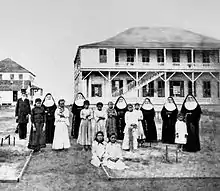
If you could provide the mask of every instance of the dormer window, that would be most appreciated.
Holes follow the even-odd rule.
[[[99,57],[100,63],[107,63],[107,50],[105,49],[99,49]]]

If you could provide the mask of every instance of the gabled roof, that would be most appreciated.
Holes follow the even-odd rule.
[[[29,73],[33,75],[34,76],[35,76],[34,74],[23,67],[14,61],[9,58],[5,59],[1,61],[0,62],[0,72],[5,73]]]
[[[80,48],[106,48],[142,48],[202,48],[213,49],[220,48],[220,40],[206,36],[186,30],[177,28],[167,27],[137,27],[135,28],[131,28],[115,36],[103,41],[84,45],[80,46]]]

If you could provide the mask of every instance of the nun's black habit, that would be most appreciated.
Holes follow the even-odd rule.
[[[191,152],[195,152],[200,150],[200,146],[199,131],[199,123],[202,111],[201,112],[201,108],[194,96],[190,95],[187,95],[186,99],[184,101],[182,106],[181,111],[185,117],[187,128],[188,135],[187,137],[187,141],[186,145],[184,145],[183,149],[186,151]],[[191,96],[191,99],[194,99],[194,103],[190,102],[187,105],[186,103],[189,96]]]
[[[174,144],[175,142],[175,125],[177,120],[178,110],[177,106],[172,97],[168,97],[167,99],[171,100],[171,98],[174,105],[170,107],[169,108],[169,103],[165,103],[161,111],[162,123],[162,141],[163,143]]]
[[[54,136],[55,126],[54,124],[55,120],[55,111],[57,107],[54,99],[50,93],[47,93],[42,103],[42,105],[45,111],[46,115],[46,124],[45,131],[46,139],[46,143],[52,144]],[[46,98],[49,94],[51,96],[51,100],[49,104],[47,102]]]
[[[123,132],[125,127],[125,114],[127,110],[127,103],[125,99],[123,98],[125,97],[120,96],[117,100],[115,104],[114,110],[115,109],[117,113],[116,119],[117,133],[118,137],[117,137],[119,140],[123,140],[124,134]]]
[[[72,135],[74,139],[77,139],[78,138],[80,122],[81,122],[80,113],[84,106],[83,107],[83,102],[86,100],[83,94],[82,93],[78,93],[75,98],[74,101],[73,105],[72,106],[72,114],[73,112],[72,124],[71,137]]]
[[[147,142],[156,142],[157,140],[157,132],[155,123],[154,119],[155,115],[155,111],[153,106],[149,99],[147,98],[146,98],[143,103],[140,110],[142,111],[143,115],[143,119],[142,123],[144,132],[146,139]],[[147,105],[146,102],[148,99],[149,103]]]

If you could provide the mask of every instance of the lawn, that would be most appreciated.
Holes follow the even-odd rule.
[[[40,153],[34,154],[24,175],[20,183],[0,183],[0,190],[37,190],[41,191],[48,190],[89,190],[93,191],[102,190],[168,190],[176,190],[220,190],[220,178],[154,178],[134,180],[135,179],[109,181],[101,168],[95,168],[90,164],[91,154],[90,152],[82,152],[80,146],[76,144],[76,140],[71,140],[71,148],[67,151],[52,151],[50,145]],[[199,155],[200,160],[203,161],[211,166],[220,164],[218,155],[220,142],[219,133],[220,116],[210,117],[204,115],[202,119],[201,136],[201,141],[202,149]],[[16,125],[14,120],[13,109],[7,108],[9,109],[0,110],[0,135],[9,133],[12,135]],[[146,148],[146,151],[155,150],[161,148],[160,144],[155,145],[155,149],[150,148]],[[205,169],[208,175],[212,175],[212,168]],[[151,160],[145,162],[146,168]],[[144,149],[140,149],[139,153],[144,152]],[[162,170],[158,169],[159,173],[163,174]],[[135,174],[139,175],[144,172],[137,173],[137,169]],[[140,164],[136,161],[135,166]],[[217,156],[214,161],[213,156]],[[126,163],[130,163],[132,161],[126,161]],[[210,156],[206,155],[211,152]],[[122,173],[117,173],[122,175]]]

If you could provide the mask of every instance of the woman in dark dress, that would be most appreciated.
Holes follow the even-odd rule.
[[[161,116],[163,121],[162,128],[162,141],[163,143],[174,144],[175,142],[175,125],[177,120],[178,110],[177,106],[172,97],[168,97],[166,102],[163,107],[161,112]]]
[[[80,113],[83,108],[84,101],[86,100],[82,93],[78,93],[75,98],[74,101],[73,105],[72,106],[72,112],[73,116],[72,120],[72,124],[71,137],[72,135],[74,139],[77,139],[78,138],[80,122],[81,122]]]
[[[157,132],[155,123],[154,119],[155,115],[155,111],[153,105],[150,100],[149,98],[146,98],[143,103],[141,107],[141,110],[143,114],[143,121],[142,121],[144,133],[146,137],[146,142],[156,142],[157,140]]]
[[[125,114],[127,110],[127,103],[125,99],[123,98],[125,97],[120,96],[117,100],[115,104],[114,110],[115,109],[117,113],[116,121],[117,131],[117,133],[118,137],[117,137],[119,140],[123,140],[124,136],[124,133],[123,133],[125,126]]]
[[[187,95],[186,99],[184,101],[182,106],[181,111],[185,117],[187,128],[188,135],[187,138],[187,142],[185,146],[184,144],[183,150],[190,152],[196,152],[200,150],[199,128],[199,123],[202,111],[201,112],[201,108],[194,96],[191,95]]]
[[[55,111],[57,107],[54,99],[51,94],[52,93],[47,93],[42,103],[42,105],[45,111],[46,115],[46,127],[45,131],[46,137],[46,143],[51,144],[52,144],[54,136],[55,124],[54,126],[55,118]]]

